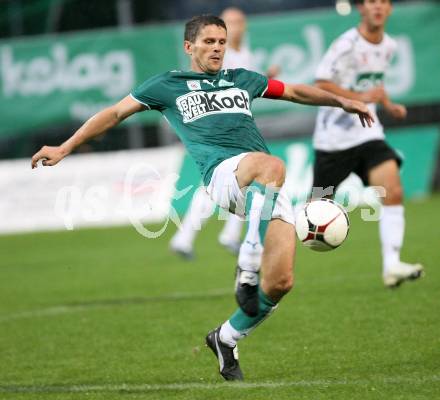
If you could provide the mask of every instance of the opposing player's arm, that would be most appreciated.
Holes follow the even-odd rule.
[[[131,96],[127,96],[117,103],[109,107],[104,109],[93,116],[88,120],[65,142],[58,146],[43,146],[32,158],[32,168],[36,168],[38,161],[42,159],[42,164],[46,166],[53,166],[69,154],[80,145],[103,133],[109,129],[117,125],[132,114],[145,110],[147,107],[136,101]]]
[[[339,107],[350,113],[354,113],[358,115],[363,126],[371,126],[374,120],[367,106],[362,102],[356,100],[352,100],[309,85],[301,84],[285,84],[276,80],[269,80],[268,87],[263,97],[265,97],[284,100],[302,104],[321,106],[326,106]]]
[[[382,105],[385,111],[392,117],[398,119],[405,119],[407,115],[407,110],[405,105],[392,102],[386,92],[382,101]]]

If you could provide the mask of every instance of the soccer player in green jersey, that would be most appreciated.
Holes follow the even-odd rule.
[[[265,194],[261,207],[260,218],[269,220],[264,246],[262,262],[262,276],[259,292],[259,309],[257,315],[250,317],[239,308],[227,321],[207,335],[206,342],[218,359],[221,375],[228,380],[243,380],[238,360],[236,343],[266,318],[285,294],[292,288],[295,245],[295,232],[291,207],[277,191],[284,184],[285,166],[281,160],[269,154],[265,143],[254,122],[250,105],[254,98],[265,97],[290,101],[303,104],[333,106],[358,115],[363,125],[371,126],[373,120],[365,104],[361,102],[347,99],[307,85],[286,84],[244,69],[221,70],[227,37],[225,24],[220,18],[209,15],[193,17],[185,26],[184,49],[191,59],[191,71],[171,71],[150,78],[119,102],[99,112],[88,120],[66,141],[58,146],[43,146],[32,158],[32,169],[41,159],[44,166],[53,166],[73,151],[76,147],[115,126],[134,113],[150,110],[160,111],[173,127],[191,155],[197,162],[209,195],[220,206],[241,216],[245,216],[247,187],[250,197],[257,191]]]

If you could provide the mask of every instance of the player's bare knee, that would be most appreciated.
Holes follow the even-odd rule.
[[[239,165],[240,173],[240,182],[244,182],[246,184],[254,180],[264,185],[269,184],[280,188],[284,182],[286,171],[286,169],[283,161],[276,157],[261,152],[259,153],[252,153],[245,157],[241,163],[241,168]]]
[[[285,165],[283,161],[276,157],[270,156],[266,162],[263,167],[264,180],[267,181],[263,183],[268,183],[273,185],[279,187],[283,185],[285,178],[286,170]]]
[[[403,201],[403,190],[401,185],[400,184],[396,184],[389,187],[386,191],[386,195],[384,200],[384,204],[389,205],[394,205],[401,204]]]

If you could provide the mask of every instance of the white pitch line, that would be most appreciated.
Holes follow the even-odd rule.
[[[200,293],[190,293],[178,292],[155,296],[148,296],[132,298],[102,299],[91,300],[89,303],[64,305],[56,306],[40,309],[31,310],[0,316],[0,323],[8,322],[14,320],[34,318],[55,316],[67,314],[84,311],[92,309],[141,304],[152,302],[189,300],[213,297],[218,297],[233,294],[232,289],[219,289]]]
[[[268,382],[201,383],[196,382],[192,383],[149,384],[86,385],[34,386],[0,386],[0,393],[74,393],[97,392],[141,392],[164,391],[206,390],[223,389],[263,389],[297,387],[316,387],[321,386],[325,387],[336,386],[365,386],[370,385],[373,387],[378,384],[423,384],[427,383],[440,382],[440,375],[434,375],[422,378],[392,377],[382,379],[362,380],[352,380],[348,379],[336,380],[308,380]]]

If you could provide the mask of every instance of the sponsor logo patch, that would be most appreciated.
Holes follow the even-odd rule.
[[[250,109],[249,95],[247,91],[235,88],[225,90],[210,92],[201,91],[188,93],[176,99],[176,104],[183,117],[183,122],[188,123],[208,115],[223,113],[240,113],[252,116]]]
[[[196,80],[189,80],[191,81],[187,81],[187,85],[190,90],[201,90],[201,86],[200,81]]]

